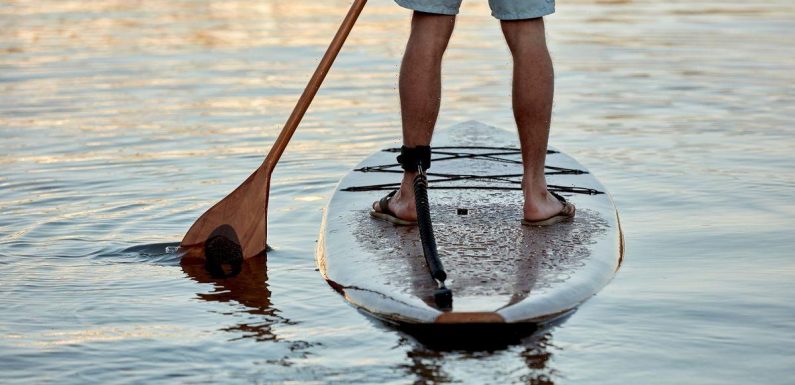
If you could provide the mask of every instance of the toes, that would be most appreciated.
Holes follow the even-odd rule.
[[[573,217],[575,215],[576,209],[575,205],[574,205],[570,203],[566,203],[563,208],[561,212],[565,214],[567,216]]]

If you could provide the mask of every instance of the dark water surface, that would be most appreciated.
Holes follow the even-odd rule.
[[[169,251],[200,213],[229,192],[257,167],[279,130],[348,6],[348,1],[5,1],[0,2],[0,382],[4,384],[250,383],[275,384],[444,384],[791,384],[795,382],[795,265],[793,261],[795,69],[795,4],[791,1],[559,1],[558,13],[546,20],[558,78],[552,143],[581,160],[609,187],[621,212],[627,243],[626,263],[614,281],[563,324],[518,345],[494,352],[436,351],[374,323],[344,303],[315,272],[314,251],[322,210],[336,183],[357,161],[400,136],[395,77],[408,28],[408,13],[387,1],[371,1],[274,175],[269,216],[272,253],[247,267],[240,281],[213,281],[200,271],[182,269]],[[506,128],[513,127],[509,101],[510,58],[484,1],[466,0],[445,64],[445,90],[440,127],[471,119]]]

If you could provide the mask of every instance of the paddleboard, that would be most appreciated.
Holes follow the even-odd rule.
[[[440,309],[432,298],[437,285],[428,272],[417,226],[398,226],[369,216],[371,204],[398,186],[402,170],[395,160],[400,148],[386,148],[366,158],[341,180],[325,211],[316,255],[318,268],[326,282],[353,306],[378,319],[398,325],[449,324],[490,324],[545,323],[567,315],[608,283],[621,265],[623,251],[623,239],[617,211],[605,187],[582,165],[572,157],[554,148],[548,150],[545,170],[549,187],[576,205],[577,213],[573,220],[544,227],[522,225],[521,159],[517,134],[473,121],[436,131],[432,145],[432,165],[428,172],[431,214],[440,257],[448,276],[446,283],[453,293],[453,309]]]

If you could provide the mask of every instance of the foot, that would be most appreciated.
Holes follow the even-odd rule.
[[[556,223],[573,218],[576,211],[576,207],[561,196],[545,190],[540,194],[526,194],[523,210],[523,224],[543,226]]]
[[[389,195],[381,200],[373,202],[371,215],[377,218],[389,221],[396,224],[409,225],[416,224],[417,218],[415,198],[411,182],[406,182],[407,180],[412,181],[414,176],[405,174],[400,188],[390,197]],[[386,207],[386,211],[382,207],[381,202],[385,200],[384,204]]]

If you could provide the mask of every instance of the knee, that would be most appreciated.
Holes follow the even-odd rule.
[[[511,52],[515,55],[528,52],[533,52],[546,51],[546,43],[544,23],[542,18],[536,18],[536,19],[501,21],[501,29]]]
[[[421,47],[425,54],[436,56],[442,56],[448,44],[454,28],[455,22],[455,16],[424,13],[415,11],[412,20],[410,43],[417,47]]]

